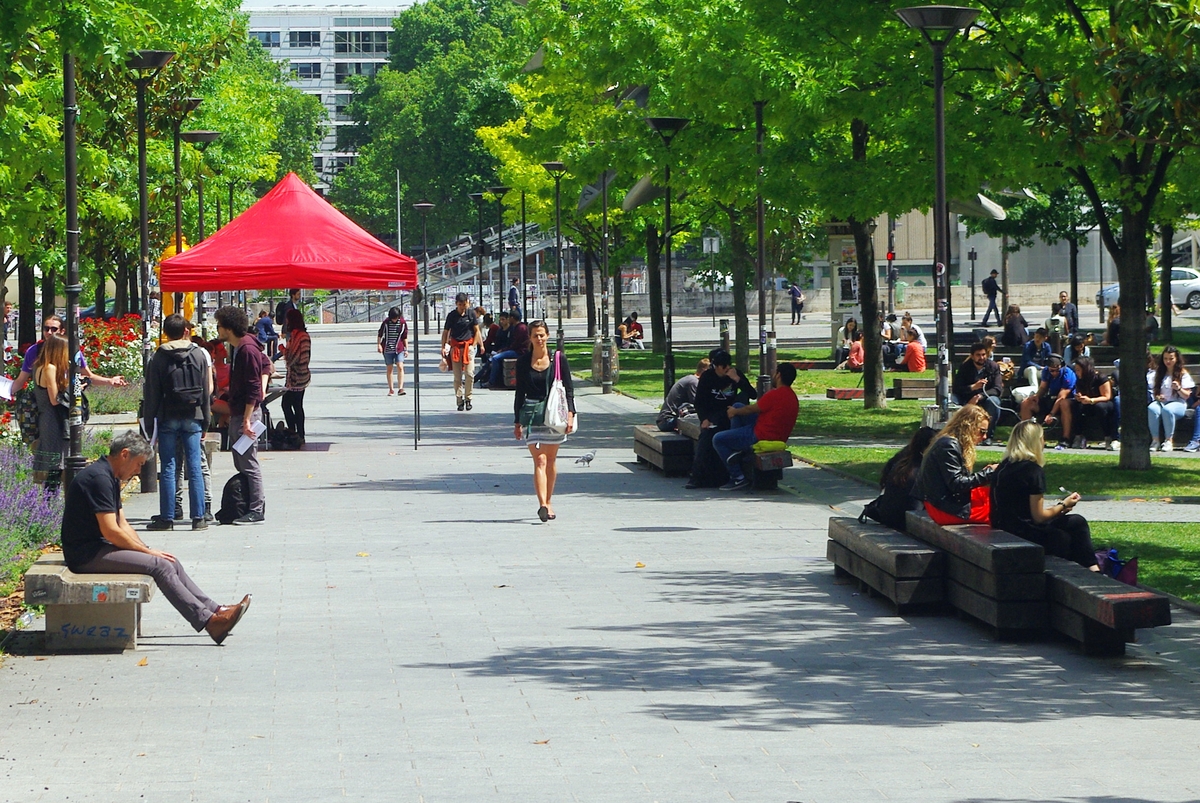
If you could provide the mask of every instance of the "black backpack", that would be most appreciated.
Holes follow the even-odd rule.
[[[231,524],[237,519],[249,514],[249,479],[244,473],[238,472],[227,481],[222,492],[221,507],[215,515],[216,520],[223,525]]]
[[[187,349],[168,352],[168,357],[162,383],[163,409],[170,416],[191,417],[197,408],[203,405],[206,391],[202,367],[199,360],[195,359],[194,353],[197,347],[193,345]]]

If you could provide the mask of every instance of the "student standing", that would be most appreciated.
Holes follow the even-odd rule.
[[[393,370],[398,374],[398,395],[405,395],[403,358],[407,351],[408,327],[399,307],[391,307],[386,318],[382,323],[377,334],[377,350],[383,357],[385,363],[389,397],[396,393],[393,383]]]
[[[304,393],[312,378],[309,367],[311,352],[311,338],[306,329],[302,314],[296,310],[290,310],[286,316],[289,327],[289,338],[284,349],[286,368],[286,376],[281,405],[287,428],[296,438],[297,447],[302,448],[305,443],[305,414],[303,406]]]
[[[454,390],[459,411],[472,409],[471,399],[473,384],[473,363],[475,349],[482,351],[482,338],[479,326],[479,317],[468,306],[468,296],[464,293],[458,293],[455,298],[456,308],[447,314],[444,325],[441,343],[442,354],[452,367],[454,378]]]
[[[243,434],[250,438],[251,444],[242,454],[233,449],[232,454],[235,469],[247,477],[249,486],[248,513],[232,522],[238,525],[258,524],[265,520],[265,494],[261,469],[257,455],[258,438],[253,429],[253,425],[260,422],[262,417],[260,406],[264,397],[264,387],[271,370],[270,362],[258,346],[256,338],[247,334],[248,320],[244,310],[231,306],[218,309],[214,316],[219,336],[232,352],[228,398],[230,413],[228,433],[230,444],[235,443]]]
[[[565,389],[569,411],[567,432],[574,431],[575,410],[570,369],[564,354],[556,351],[552,358],[547,346],[549,335],[547,323],[539,320],[530,325],[531,350],[518,358],[516,391],[514,403],[514,437],[519,440],[525,439],[534,462],[534,486],[539,505],[538,512],[539,519],[544,522],[557,518],[552,506],[552,499],[556,478],[556,456],[567,433],[558,433],[544,427],[545,402],[556,373],[560,377]]]

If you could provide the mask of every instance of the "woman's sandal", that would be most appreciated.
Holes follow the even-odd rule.
[[[550,517],[548,509],[546,506],[540,506],[537,513],[538,516],[541,521],[544,522],[548,521]]]
[[[396,395],[403,396],[403,395],[407,395],[405,390],[402,389],[398,391]]]

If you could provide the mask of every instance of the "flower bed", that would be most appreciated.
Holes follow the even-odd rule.
[[[61,494],[47,496],[41,485],[33,480],[32,455],[21,444],[13,444],[5,440],[0,443],[0,596],[7,595],[15,588],[25,570],[37,557],[43,547],[60,539],[63,504]]]
[[[131,381],[142,376],[141,335],[141,318],[134,313],[113,320],[85,319],[80,323],[82,349],[91,369],[102,376],[122,376]]]

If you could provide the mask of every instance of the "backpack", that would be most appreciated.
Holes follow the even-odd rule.
[[[206,391],[202,367],[194,357],[196,346],[192,345],[186,350],[179,350],[169,353],[162,384],[163,409],[170,416],[192,417],[197,407],[202,407]]]
[[[250,495],[248,478],[244,473],[238,472],[227,481],[222,492],[221,507],[215,515],[215,519],[222,525],[232,524],[235,520],[250,513],[248,500]]]

